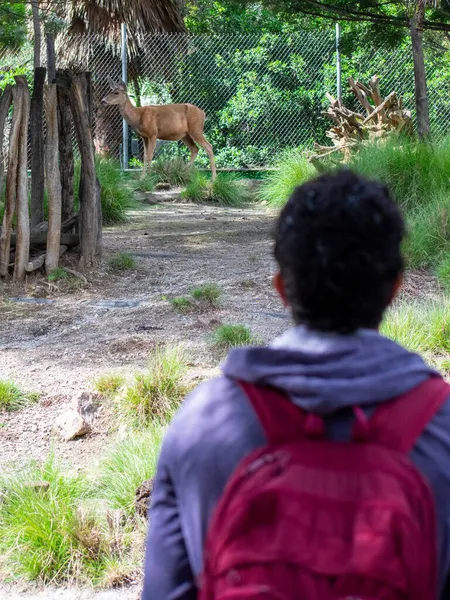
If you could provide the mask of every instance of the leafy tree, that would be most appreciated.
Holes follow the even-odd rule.
[[[26,40],[27,30],[27,17],[25,4],[20,2],[10,2],[2,0],[0,7],[0,48],[18,49]]]
[[[423,48],[423,31],[445,31],[450,32],[450,5],[444,0],[391,0],[387,3],[380,0],[266,0],[266,5],[278,13],[296,15],[300,13],[318,18],[357,23],[370,23],[374,30],[383,31],[385,35],[392,36],[394,31],[398,29],[409,32],[413,54],[415,89],[415,97],[419,136],[427,136],[430,130],[429,109],[425,72],[425,62]]]

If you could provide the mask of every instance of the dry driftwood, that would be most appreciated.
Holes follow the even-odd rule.
[[[80,246],[81,250],[80,259],[80,267],[92,267],[99,258],[101,250],[101,226],[99,232],[99,217],[101,210],[99,187],[96,175],[94,156],[94,148],[91,125],[90,94],[91,84],[89,74],[85,73],[72,79],[70,95],[77,139],[81,156],[81,175],[79,192],[80,204],[79,218]]]
[[[68,232],[76,226],[78,219],[78,215],[75,215],[64,221],[61,225],[61,232],[63,233]],[[31,234],[38,233],[44,233],[48,232],[48,221],[44,221],[35,227],[31,229]]]
[[[58,158],[58,124],[57,101],[57,91],[56,84],[45,85],[44,96],[47,130],[45,156],[45,168],[47,185],[49,208],[49,213],[47,243],[46,257],[45,262],[46,273],[49,274],[58,267],[61,230],[61,185]]]
[[[29,259],[30,237],[30,228],[28,198],[27,148],[29,115],[30,109],[30,95],[27,82],[25,76],[19,76],[15,78],[17,88],[21,90],[22,113],[18,149],[17,182],[16,198],[17,214],[17,232],[16,251],[14,273],[14,279],[20,281],[24,279],[26,274],[26,266]]]
[[[23,110],[22,93],[21,89],[16,84],[12,89],[14,108],[10,133],[8,157],[8,169],[6,183],[5,206],[2,229],[0,239],[0,276],[4,276],[8,275],[12,223],[15,210],[19,147],[19,143]]]
[[[4,164],[3,149],[4,129],[6,120],[12,100],[12,88],[8,84],[3,92],[0,96],[0,195],[3,189],[4,177]]]
[[[380,90],[378,77],[372,77],[367,86],[349,77],[349,84],[350,88],[366,114],[351,110],[341,104],[342,103],[327,92],[326,96],[331,105],[322,113],[327,116],[335,123],[328,131],[326,136],[333,142],[332,146],[315,145],[315,152],[309,159],[321,170],[320,159],[324,158],[341,160],[345,162],[349,159],[351,151],[365,144],[373,142],[394,132],[401,132],[412,133],[412,124],[411,113],[403,108],[402,100],[394,90],[383,100]]]
[[[44,185],[44,141],[43,118],[43,93],[46,74],[46,68],[42,67],[35,68],[34,77],[33,92],[31,100],[30,115],[31,162],[31,198],[30,202],[31,224],[31,228],[40,223],[43,219]]]
[[[60,241],[61,245],[66,245],[70,247],[79,245],[80,239],[78,234],[64,233],[66,234],[61,234]],[[30,247],[38,247],[47,245],[47,233],[34,233],[30,235]],[[17,238],[16,234],[12,234],[10,239],[11,243],[11,247],[16,245]]]
[[[60,174],[62,194],[62,218],[64,222],[74,214],[74,160],[72,140],[72,116],[70,104],[70,97],[68,87],[58,84],[57,88],[58,100],[58,121],[59,143],[60,169]],[[66,72],[61,71],[57,71],[58,80],[61,84],[61,79]]]
[[[30,273],[40,268],[44,265],[45,261],[46,253],[43,253],[33,258],[31,261],[29,261],[26,267],[26,272]],[[59,256],[62,256],[67,250],[69,246],[61,245],[59,248]]]

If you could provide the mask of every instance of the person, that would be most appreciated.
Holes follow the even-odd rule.
[[[351,408],[357,405],[369,413],[379,406],[412,390],[437,374],[420,358],[378,332],[385,312],[401,287],[404,267],[401,251],[405,230],[399,210],[382,184],[364,179],[348,170],[321,176],[297,188],[282,211],[276,227],[274,253],[278,268],[273,284],[292,316],[294,326],[268,346],[233,349],[223,365],[221,376],[201,384],[188,396],[170,426],[163,443],[154,483],[146,552],[143,600],[192,599],[197,597],[197,582],[203,568],[205,539],[216,507],[231,476],[244,458],[268,443],[263,428],[239,381],[280,389],[292,403],[306,412],[322,416],[331,440],[348,441],[353,418]],[[419,437],[410,454],[413,463],[427,479],[433,492],[438,524],[439,585],[442,592],[450,564],[450,404],[446,400]]]

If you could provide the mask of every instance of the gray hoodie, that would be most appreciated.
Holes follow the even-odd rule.
[[[284,391],[297,406],[324,416],[330,437],[336,440],[348,439],[351,423],[351,413],[340,409],[357,405],[370,411],[378,404],[405,393],[434,374],[421,358],[374,331],[362,330],[351,336],[313,332],[302,327],[295,327],[267,347],[236,349],[230,353],[223,367],[223,375],[200,385],[186,400],[171,424],[163,444],[154,485],[146,556],[143,600],[191,599],[196,597],[195,579],[202,570],[202,550],[210,518],[229,478],[241,460],[252,451],[266,443],[264,433],[249,403],[234,380],[271,385]],[[450,471],[450,401],[447,401],[428,426],[413,450],[410,458],[429,480],[433,490],[437,504],[441,584],[446,580],[450,565]]]

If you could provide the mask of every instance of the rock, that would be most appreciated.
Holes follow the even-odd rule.
[[[101,407],[101,403],[99,394],[84,391],[79,393],[72,397],[71,404],[73,411],[77,412],[90,426],[92,426],[96,416]]]
[[[147,518],[148,509],[151,499],[153,484],[153,479],[148,479],[143,482],[137,489],[135,495],[135,509],[137,514],[146,518]]]
[[[69,410],[62,413],[55,421],[53,427],[53,431],[65,441],[70,441],[85,435],[91,431],[91,427],[81,414],[74,410]]]

